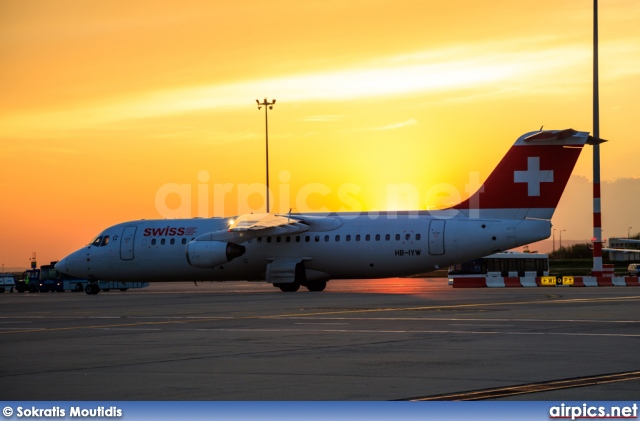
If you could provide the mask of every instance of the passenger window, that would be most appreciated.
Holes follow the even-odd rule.
[[[277,237],[276,238],[276,242],[280,243],[281,241],[281,237],[279,236]]]
[[[410,240],[411,235],[408,233],[405,235],[405,239],[407,240]]]
[[[175,240],[173,237],[170,241],[170,244],[173,245],[175,244]]]
[[[325,242],[329,242],[330,238],[329,235],[325,235],[324,240]]]
[[[377,241],[381,240],[380,239],[380,235],[378,234],[376,234],[375,239]]]
[[[320,237],[319,235],[315,235],[315,242],[319,242],[320,241]]]
[[[287,236],[286,238],[286,242],[288,243],[291,242],[291,236]]]
[[[258,237],[257,239],[257,243],[261,243],[262,241],[262,237]]]
[[[166,243],[166,239],[162,238],[164,239],[161,239],[161,245],[165,245]]]
[[[396,234],[395,237],[396,241],[399,241],[401,238],[400,234]]]
[[[390,234],[386,234],[385,236],[385,240],[388,241],[390,240]]]
[[[336,235],[335,237],[335,241],[338,242],[340,241],[340,235]]]
[[[366,242],[367,241],[370,241],[370,236],[368,233],[365,237]]]
[[[273,239],[271,237],[267,237],[266,241],[268,242],[266,243],[271,243],[271,239]]]
[[[151,245],[156,245],[157,240],[155,238],[151,240]]]
[[[356,235],[355,239],[357,240],[355,241],[360,241],[361,240],[361,236],[359,235],[360,234]]]
[[[416,240],[420,240],[421,239],[421,235],[419,234],[420,233],[416,234]]]
[[[305,242],[309,242],[310,240],[310,236],[306,235],[308,236],[305,236]]]
[[[296,236],[295,242],[296,240],[296,242],[300,242],[301,238],[300,236]]]
[[[182,243],[184,246],[187,242],[187,239],[186,238],[182,238]]]
[[[345,238],[347,242],[351,241],[351,235],[346,235],[346,238]]]

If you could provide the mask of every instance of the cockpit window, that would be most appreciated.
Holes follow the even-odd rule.
[[[98,236],[90,243],[87,245],[97,247],[106,246],[109,242],[110,239],[109,236]]]

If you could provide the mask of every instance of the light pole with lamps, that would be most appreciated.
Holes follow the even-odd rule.
[[[270,210],[269,199],[270,194],[269,183],[269,158],[268,135],[268,115],[267,111],[273,109],[273,105],[277,102],[274,98],[270,103],[266,97],[262,103],[256,99],[259,111],[264,105],[265,111],[265,133],[266,155],[266,211],[268,214]]]
[[[632,228],[633,227],[628,227],[628,235],[627,237],[629,240],[630,236],[630,231]]]
[[[561,230],[559,230],[559,250],[561,255],[565,254],[562,251],[562,232],[567,230],[565,229]]]

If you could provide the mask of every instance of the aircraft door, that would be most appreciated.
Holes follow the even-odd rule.
[[[429,254],[434,255],[442,255],[445,253],[444,242],[444,238],[445,220],[435,219],[430,221],[429,228]]]
[[[120,246],[120,256],[122,260],[132,260],[134,257],[134,241],[135,235],[137,228],[136,226],[126,226],[123,231]]]

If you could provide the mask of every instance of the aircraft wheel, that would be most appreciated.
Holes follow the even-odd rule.
[[[77,292],[81,292],[83,289],[83,287],[81,283],[77,283],[75,286],[75,287],[74,291]]]
[[[90,283],[86,285],[85,292],[89,295],[95,295],[99,293],[100,291],[100,289],[98,285],[96,284]]]
[[[318,292],[319,292],[323,291],[326,287],[326,281],[317,281],[313,282],[308,282],[306,283],[306,287],[309,291]]]
[[[293,282],[291,283],[283,283],[275,284],[273,285],[279,288],[280,288],[282,292],[295,292],[299,290],[300,284],[297,282]]]

